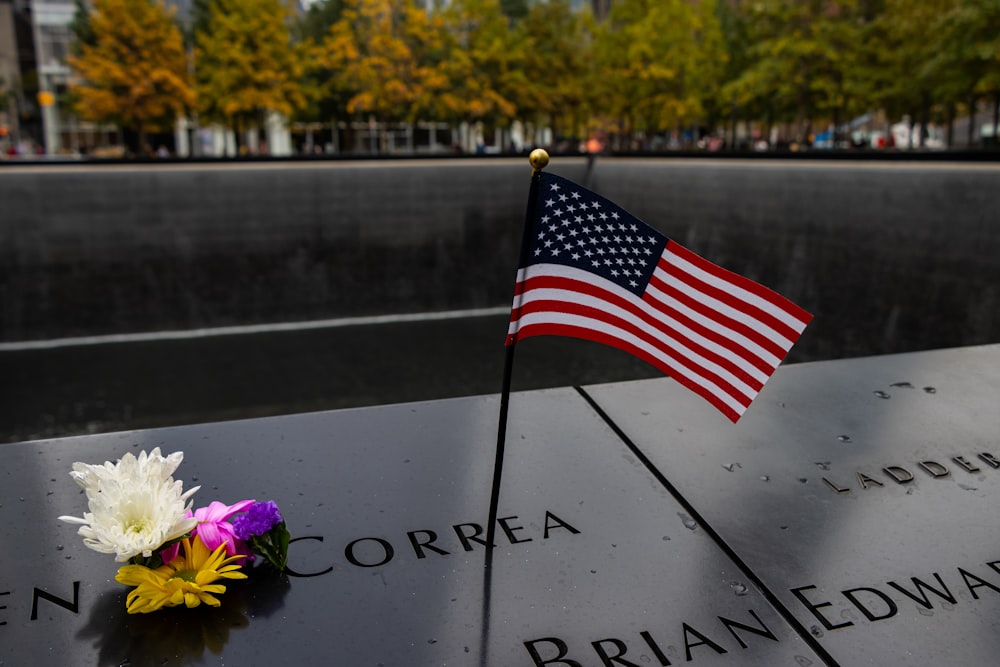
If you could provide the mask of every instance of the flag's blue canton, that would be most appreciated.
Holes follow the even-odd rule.
[[[667,238],[610,201],[563,178],[544,172],[540,175],[538,196],[533,223],[533,233],[524,264],[557,263],[585,270],[598,275],[640,296],[644,291],[667,243]]]

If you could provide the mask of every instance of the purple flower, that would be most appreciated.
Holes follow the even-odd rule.
[[[233,517],[231,521],[234,533],[240,540],[248,540],[252,537],[264,535],[274,527],[284,521],[276,504],[272,501],[256,502],[248,508],[244,514]]]

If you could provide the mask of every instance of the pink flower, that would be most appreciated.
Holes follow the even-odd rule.
[[[237,551],[235,542],[236,538],[232,525],[228,520],[233,515],[244,511],[250,506],[254,504],[255,500],[245,500],[229,506],[217,501],[212,501],[208,507],[199,509],[194,512],[194,517],[199,521],[194,531],[210,551],[213,551],[225,542],[228,555],[236,555]]]
[[[233,515],[242,512],[255,503],[253,499],[238,502],[230,506],[218,501],[211,502],[209,506],[197,509],[193,514],[189,510],[187,514],[194,517],[198,522],[191,535],[197,535],[209,550],[213,551],[222,544],[226,544],[226,552],[230,556],[247,554],[247,549],[235,535],[232,524],[227,520]],[[179,544],[176,543],[161,551],[161,557],[164,563],[169,563],[177,556]]]

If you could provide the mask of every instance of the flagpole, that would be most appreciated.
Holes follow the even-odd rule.
[[[492,560],[504,455],[510,389],[515,347],[515,343],[511,343],[507,346],[503,375],[496,452],[486,537],[486,553],[485,566],[488,572],[492,566]],[[523,263],[524,247],[526,243],[537,196],[537,176],[549,161],[549,154],[544,149],[535,149],[529,156],[529,161],[532,167],[532,178],[526,213],[519,265]]]

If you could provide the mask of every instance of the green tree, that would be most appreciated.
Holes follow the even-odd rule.
[[[618,120],[619,131],[624,134],[651,133],[688,126],[704,118],[711,98],[716,95],[725,58],[721,31],[713,0],[692,3],[685,0],[622,0],[613,4],[608,19],[600,25],[593,55],[602,73],[599,89],[606,102],[605,111]]]
[[[238,141],[242,130],[260,126],[267,111],[273,111],[288,117],[305,108],[308,102],[303,85],[305,70],[305,46],[292,40],[290,8],[281,0],[209,0],[203,29],[196,20],[195,51],[196,84],[199,110],[203,118],[224,123],[233,129]]]
[[[457,97],[461,100],[465,119],[482,122],[489,127],[505,126],[518,114],[518,102],[529,88],[525,74],[525,53],[520,33],[511,31],[508,17],[504,15],[499,0],[453,0],[443,11],[445,26],[452,41],[448,51],[450,57],[443,65]]]
[[[917,3],[900,0],[886,0],[884,9],[877,21],[879,53],[878,101],[892,120],[906,117],[918,121],[926,128],[935,94],[941,89],[943,69],[933,64],[938,46],[937,38],[940,23],[956,0],[927,0]]]
[[[13,99],[15,95],[15,91],[13,86],[8,84],[6,80],[2,77],[0,77],[0,109],[7,109],[9,104]]]
[[[753,109],[764,108],[770,120],[794,123],[800,142],[810,133],[814,120],[821,118],[837,123],[843,116],[863,106],[864,87],[859,72],[863,65],[859,55],[864,33],[866,8],[856,0],[765,0],[745,5],[746,39],[751,45],[746,51],[748,61],[737,76],[725,85],[724,96],[737,106]]]
[[[294,27],[294,38],[302,44],[303,51],[310,64],[304,71],[303,87],[308,101],[307,106],[296,114],[297,117],[309,121],[318,121],[327,122],[331,119],[344,116],[349,96],[338,92],[338,86],[330,84],[338,73],[324,65],[323,44],[332,28],[342,17],[344,0],[322,0],[312,3],[304,14],[300,16]]]
[[[529,4],[529,0],[500,0],[500,8],[502,13],[512,21],[516,22],[526,17],[530,11]]]
[[[92,47],[96,45],[96,36],[90,21],[90,11],[88,8],[86,0],[75,0],[75,10],[73,18],[69,25],[70,32],[72,36],[72,40],[70,45],[71,53],[77,56],[81,55],[83,46],[86,45]]]
[[[574,12],[567,0],[551,0],[533,4],[524,19],[517,24],[523,56],[524,88],[518,98],[519,114],[523,120],[549,125],[557,137],[566,128],[576,136],[581,125],[587,121],[593,103],[597,101],[591,99],[589,81],[593,35],[596,28],[590,11]]]
[[[304,41],[309,40],[318,44],[322,42],[331,28],[342,16],[346,0],[322,0],[318,2],[313,2],[297,22],[297,30],[299,38]]]
[[[193,105],[195,98],[190,82],[181,32],[173,20],[173,15],[159,0],[95,0],[89,21],[94,43],[79,43],[79,55],[69,56],[68,63],[82,82],[71,87],[76,110],[82,118],[98,122],[113,123],[135,131],[138,137],[138,150],[145,150],[147,131],[169,129],[177,118]]]
[[[990,96],[993,102],[992,123],[995,128],[1000,120],[1000,29],[1000,0],[956,0],[948,10],[940,16],[936,26],[934,43],[931,48],[932,56],[926,66],[937,85],[934,98],[947,104],[951,118],[955,106],[963,102],[971,112],[975,110],[977,97]],[[974,143],[975,123],[969,122],[967,139],[970,146]]]
[[[715,117],[726,117],[727,112],[734,123],[739,118],[747,120],[765,118],[766,110],[758,97],[736,88],[729,83],[738,79],[752,64],[748,51],[750,43],[748,16],[739,3],[722,1],[717,4],[717,13],[726,59],[722,74],[723,86],[714,104],[709,102],[710,114]]]

